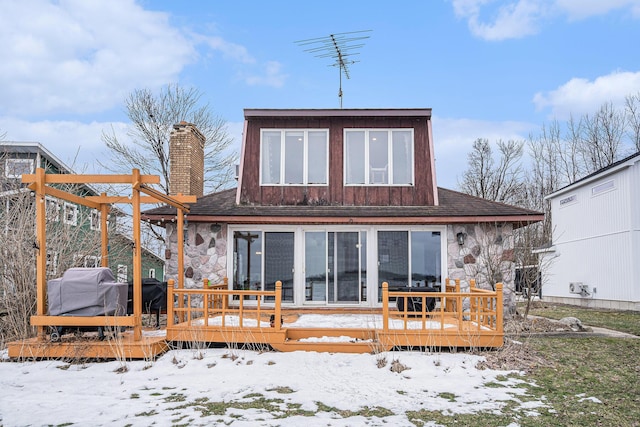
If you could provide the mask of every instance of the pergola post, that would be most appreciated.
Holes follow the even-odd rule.
[[[37,292],[37,315],[46,315],[46,276],[47,262],[46,239],[46,213],[45,172],[43,168],[36,169],[35,192],[36,216],[36,247],[38,251],[36,260],[37,272],[36,280]],[[44,338],[45,332],[45,326],[38,326],[38,335]]]
[[[134,243],[133,254],[133,306],[135,322],[134,331],[134,340],[139,341],[142,337],[142,283],[141,260],[141,237],[140,222],[141,218],[140,195],[140,173],[138,169],[134,169],[132,173],[132,194],[133,216],[133,239]]]

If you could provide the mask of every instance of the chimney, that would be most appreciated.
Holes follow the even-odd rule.
[[[203,195],[204,185],[204,149],[205,137],[193,124],[183,121],[174,125],[170,135],[169,150],[170,172],[170,195],[176,195],[179,193],[186,195],[194,195],[200,197]]]

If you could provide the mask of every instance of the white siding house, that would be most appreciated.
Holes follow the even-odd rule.
[[[552,246],[543,253],[548,266],[545,272],[542,292],[545,300],[593,307],[640,310],[640,151],[549,195],[546,199],[550,201],[553,230]]]

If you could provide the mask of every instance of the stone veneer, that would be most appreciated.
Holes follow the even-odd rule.
[[[213,283],[220,283],[227,275],[226,269],[227,226],[222,224],[200,223],[191,223],[187,223],[185,234],[184,255],[185,288],[202,288],[202,279],[207,278]],[[177,279],[178,267],[178,258],[175,252],[177,248],[177,231],[174,223],[169,223],[166,228],[167,247],[171,249],[165,250],[166,268],[166,278]]]
[[[515,274],[514,239],[512,224],[506,223],[495,224],[483,223],[457,224],[447,226],[447,259],[448,275],[450,279],[460,279],[462,289],[468,289],[470,280],[475,278],[477,287],[484,289],[492,289],[494,285],[490,281],[491,272],[494,272],[495,282],[503,282],[503,295],[505,314],[515,311],[515,287],[514,282]],[[465,234],[464,244],[460,246],[457,239],[457,234],[461,232]]]

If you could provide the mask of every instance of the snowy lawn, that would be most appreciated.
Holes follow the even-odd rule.
[[[125,373],[116,372],[124,363],[116,361],[101,363],[68,364],[61,361],[13,362],[0,363],[0,426],[79,425],[160,426],[179,425],[286,426],[382,426],[434,425],[424,418],[415,420],[416,412],[427,414],[432,410],[447,415],[477,413],[479,417],[505,414],[510,421],[503,425],[518,426],[517,420],[551,408],[527,394],[526,378],[513,372],[476,369],[476,365],[483,357],[462,353],[389,352],[378,354],[334,354],[307,352],[276,353],[222,348],[201,350],[172,350],[154,362],[127,361]]]

